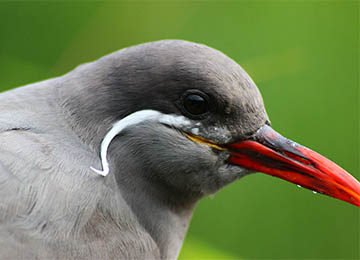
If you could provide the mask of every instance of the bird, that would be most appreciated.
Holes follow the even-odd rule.
[[[239,64],[221,52],[205,45],[182,40],[162,40],[140,44],[122,49],[94,61],[80,65],[65,75],[0,93],[0,259],[177,259],[195,207],[199,200],[250,174],[261,172],[277,177],[311,190],[360,206],[360,183],[342,168],[319,154],[284,137],[272,129],[261,95],[255,83]]]

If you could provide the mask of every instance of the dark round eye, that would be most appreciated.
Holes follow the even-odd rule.
[[[198,94],[190,94],[186,96],[184,100],[184,107],[189,114],[197,116],[200,115],[207,113],[209,110],[209,108],[207,100],[205,98]]]

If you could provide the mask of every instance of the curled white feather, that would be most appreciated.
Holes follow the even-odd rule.
[[[109,162],[108,164],[107,156],[108,148],[112,140],[127,127],[149,120],[154,120],[167,125],[172,126],[179,127],[190,124],[189,120],[182,116],[171,115],[167,114],[162,114],[161,112],[154,110],[142,110],[133,113],[129,115],[115,123],[109,131],[105,136],[101,144],[100,157],[102,166],[102,170],[97,169],[93,167],[89,168],[98,174],[103,176],[107,176],[110,171]]]

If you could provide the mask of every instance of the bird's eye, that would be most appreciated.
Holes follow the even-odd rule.
[[[209,107],[207,99],[202,96],[198,94],[189,94],[185,97],[184,102],[184,107],[187,112],[192,115],[197,116],[202,115],[208,112],[209,111]]]

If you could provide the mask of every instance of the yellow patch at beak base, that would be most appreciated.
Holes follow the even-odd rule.
[[[223,150],[227,150],[225,148],[221,147],[215,143],[206,139],[203,138],[199,136],[191,135],[187,133],[184,133],[185,136],[192,141],[196,143],[198,143],[203,144],[215,149],[225,151]]]

